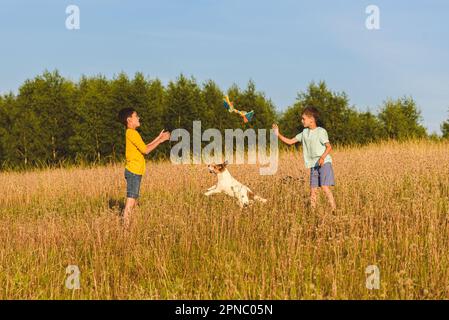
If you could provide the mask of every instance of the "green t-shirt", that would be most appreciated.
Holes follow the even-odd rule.
[[[300,133],[294,137],[299,141],[297,142],[302,142],[303,150],[303,154],[306,168],[312,168],[318,166],[318,161],[321,156],[325,152],[326,148],[325,144],[329,142],[327,131],[323,127],[318,127],[312,130],[306,128]],[[330,155],[327,155],[325,159],[324,163],[332,163],[332,159]]]

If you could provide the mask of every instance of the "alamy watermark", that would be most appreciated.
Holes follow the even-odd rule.
[[[369,290],[379,290],[380,288],[380,272],[379,268],[375,265],[369,265],[365,270],[365,274],[367,275],[366,282],[366,288]]]
[[[221,131],[212,127],[202,132],[201,129],[201,121],[193,121],[192,140],[189,132],[185,129],[176,129],[172,131],[170,140],[179,142],[171,148],[170,159],[173,164],[203,164],[220,163],[226,161],[231,164],[245,164],[245,154],[248,160],[246,164],[261,164],[259,171],[261,175],[273,175],[277,172],[279,151],[278,150],[278,139],[273,130],[259,129],[257,131],[253,129],[248,129],[244,131],[241,129],[226,129],[224,136],[224,156],[223,153],[223,139]],[[267,136],[269,132],[269,155],[267,145]],[[203,142],[209,142],[205,147],[201,147]],[[245,140],[247,143],[247,150],[245,150]]]
[[[380,28],[380,8],[376,5],[370,5],[366,7],[365,12],[365,13],[369,15],[366,19],[365,24],[366,28],[369,30],[379,30]]]
[[[67,6],[65,11],[68,16],[67,16],[65,21],[65,25],[68,30],[79,30],[80,28],[80,10],[78,6],[76,5],[70,5],[68,6]]]
[[[80,289],[80,271],[78,266],[76,265],[68,265],[66,269],[66,274],[68,274],[68,275],[65,282],[65,287],[70,290],[76,290]]]

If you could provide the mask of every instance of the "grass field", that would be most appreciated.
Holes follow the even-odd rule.
[[[204,166],[174,166],[170,162],[150,164],[142,185],[140,205],[134,214],[133,224],[127,233],[121,226],[119,216],[125,190],[124,170],[120,165],[87,169],[58,169],[21,173],[0,173],[0,299],[290,299],[449,299],[449,142],[418,142],[377,144],[359,148],[337,148],[333,154],[337,184],[334,190],[338,211],[330,214],[323,196],[317,210],[311,213],[307,208],[308,191],[308,173],[303,167],[302,155],[297,152],[281,153],[279,172],[274,176],[259,176],[257,166],[228,166],[232,174],[268,200],[266,205],[256,204],[242,212],[235,201],[221,194],[207,198],[201,194],[216,181]],[[65,287],[67,265],[78,265],[80,273],[80,290],[70,290]],[[367,290],[365,268],[374,264],[380,269],[380,290]],[[304,178],[303,182],[282,183],[281,178],[287,175]]]

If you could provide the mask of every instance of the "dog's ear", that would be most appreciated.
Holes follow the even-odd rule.
[[[217,168],[219,172],[223,172],[226,168],[226,165],[223,163],[216,166],[216,168]]]

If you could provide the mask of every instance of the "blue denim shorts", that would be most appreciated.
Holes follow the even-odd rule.
[[[132,198],[136,199],[139,197],[140,191],[140,186],[142,178],[142,175],[138,175],[133,173],[126,169],[125,170],[125,178],[127,182],[127,198]]]
[[[331,163],[325,163],[321,166],[322,167],[318,166],[311,168],[310,173],[310,186],[311,188],[315,188],[323,186],[334,186],[335,184],[335,180],[334,175],[333,168]]]

